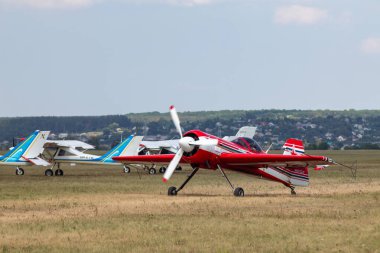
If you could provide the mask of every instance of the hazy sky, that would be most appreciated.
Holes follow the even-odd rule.
[[[172,103],[180,111],[235,109],[380,109],[380,0],[374,0],[157,0],[0,0],[0,92],[1,116],[72,115],[95,115],[153,111],[166,112]]]

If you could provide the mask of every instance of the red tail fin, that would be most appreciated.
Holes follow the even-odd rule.
[[[300,140],[291,138],[286,141],[282,148],[284,149],[284,155],[303,155],[305,151],[304,148],[303,142]]]

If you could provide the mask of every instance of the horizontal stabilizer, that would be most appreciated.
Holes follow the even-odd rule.
[[[51,164],[46,161],[38,157],[34,158],[30,158],[22,157],[26,160],[30,162],[35,165],[40,166],[48,166]]]

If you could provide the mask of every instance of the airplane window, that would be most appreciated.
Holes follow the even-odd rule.
[[[232,141],[232,142],[237,144],[242,147],[251,151],[259,153],[262,152],[262,148],[260,146],[255,140],[248,138],[244,137],[240,137]]]
[[[71,152],[61,149],[58,154],[58,156],[74,156],[76,155],[71,153]]]

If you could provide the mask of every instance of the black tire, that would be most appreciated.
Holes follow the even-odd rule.
[[[124,166],[124,173],[128,173],[127,174],[131,172],[131,171],[130,167],[126,166]]]
[[[237,187],[234,191],[234,196],[239,197],[244,197],[244,192],[243,188],[239,187]]]
[[[63,170],[59,169],[58,168],[55,172],[55,176],[63,176],[64,173]]]
[[[54,175],[54,173],[52,169],[49,169],[45,170],[45,176],[46,176],[50,177]]]
[[[150,168],[149,170],[149,174],[152,175],[156,174],[156,169],[154,168]]]
[[[177,191],[176,187],[172,186],[173,187],[169,187],[168,192],[168,196],[176,196],[177,195]]]
[[[166,167],[161,167],[159,170],[160,173],[163,174],[165,173],[166,169]]]
[[[176,169],[176,171],[182,171],[182,167],[180,166],[179,165]]]
[[[16,168],[16,175],[21,176],[19,175],[24,175],[24,170],[22,168],[18,168],[17,170]]]

